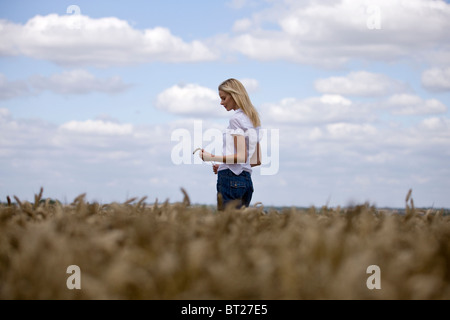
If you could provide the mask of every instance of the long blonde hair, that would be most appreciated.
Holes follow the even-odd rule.
[[[252,123],[255,128],[260,127],[261,125],[259,114],[255,107],[254,107],[244,86],[239,80],[233,78],[229,78],[231,79],[226,80],[219,85],[218,89],[227,93],[231,95],[234,100],[239,108],[243,110],[244,113],[248,116]]]

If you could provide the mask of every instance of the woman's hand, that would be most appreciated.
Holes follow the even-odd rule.
[[[218,169],[220,165],[218,164],[214,164],[213,166],[213,170],[214,174],[218,175],[216,174],[218,174]]]
[[[199,155],[202,160],[205,161],[213,161],[214,157],[211,153],[207,152],[203,149],[202,149]]]

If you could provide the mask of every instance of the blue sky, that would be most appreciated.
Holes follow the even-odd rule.
[[[186,188],[194,203],[215,204],[215,178],[208,164],[176,163],[172,153],[178,142],[171,139],[174,132],[185,130],[194,137],[196,124],[201,123],[203,133],[210,128],[224,129],[230,115],[220,108],[216,87],[230,76],[242,80],[261,116],[269,140],[279,131],[279,142],[266,148],[266,163],[252,173],[255,185],[254,203],[260,201],[267,205],[334,206],[366,202],[379,206],[403,207],[406,194],[411,188],[416,206],[450,207],[450,120],[449,115],[450,95],[450,5],[444,1],[413,0],[339,1],[275,1],[230,0],[216,1],[0,1],[0,200],[13,195],[30,200],[44,186],[44,195],[69,202],[84,192],[89,200],[106,203],[147,196],[149,201],[181,200],[180,187]],[[276,172],[264,175],[268,168],[277,168]],[[80,12],[67,10],[73,4]],[[191,139],[189,147],[197,147]],[[200,143],[209,144],[200,136]]]

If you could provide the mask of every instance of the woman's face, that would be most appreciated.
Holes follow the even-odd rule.
[[[219,90],[219,94],[221,101],[221,105],[224,106],[227,111],[236,110],[238,108],[236,103],[230,94],[227,93],[221,90]]]

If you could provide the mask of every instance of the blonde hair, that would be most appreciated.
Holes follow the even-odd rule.
[[[252,123],[255,128],[260,127],[261,125],[259,114],[255,107],[254,107],[244,86],[240,81],[236,79],[231,78],[226,80],[219,85],[218,89],[231,95],[234,100],[239,108],[243,110],[244,113],[248,116]]]

